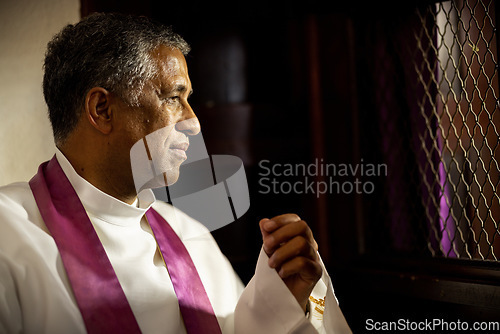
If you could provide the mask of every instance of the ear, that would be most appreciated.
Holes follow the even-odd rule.
[[[100,132],[104,134],[109,134],[112,129],[112,108],[110,108],[111,104],[111,93],[105,89],[101,87],[94,87],[89,90],[86,96],[84,108],[87,117],[91,125]]]

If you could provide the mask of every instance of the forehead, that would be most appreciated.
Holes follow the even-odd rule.
[[[151,53],[152,58],[158,69],[158,78],[163,89],[166,86],[189,85],[190,83],[186,61],[181,51],[180,50],[162,45],[153,50]]]

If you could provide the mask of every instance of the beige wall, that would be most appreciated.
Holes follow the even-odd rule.
[[[32,177],[41,162],[50,159],[54,152],[54,147],[50,125],[47,116],[47,110],[42,93],[42,67],[46,44],[65,24],[79,21],[80,0],[0,0],[0,185],[17,181],[27,181]]]

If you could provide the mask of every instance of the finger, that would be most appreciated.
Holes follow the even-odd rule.
[[[294,258],[299,256],[308,258],[314,261],[318,259],[316,252],[312,244],[310,243],[304,237],[298,236],[279,247],[270,257],[268,263],[271,268],[277,268],[281,266],[286,262]]]
[[[322,269],[320,264],[308,258],[304,257],[296,257],[291,260],[285,263],[279,268],[278,273],[280,277],[284,279],[296,274],[301,276],[302,279],[309,282],[315,282],[321,277],[322,273]]]
[[[314,235],[313,238],[313,246],[316,252],[318,252],[319,248],[319,247],[315,239],[314,240]]]
[[[269,232],[264,228],[264,224],[270,220],[268,218],[264,218],[259,221],[259,225],[262,236],[263,239],[269,235]]]
[[[267,218],[265,218],[260,220],[259,225],[261,232],[263,240],[263,248],[268,257],[270,257],[274,251],[275,250],[265,246],[266,245],[266,241],[269,237],[270,232],[267,232],[265,226],[271,224],[275,224],[275,223]]]
[[[278,222],[280,222],[281,225],[283,225],[301,220],[301,219],[297,214],[289,213],[288,214],[284,214],[273,217],[272,220],[274,220]]]
[[[272,253],[283,244],[297,236],[302,236],[306,239],[313,245],[315,244],[314,238],[312,232],[309,227],[305,221],[300,220],[295,222],[285,225],[271,233],[268,234],[264,239],[264,247],[266,251]]]
[[[298,215],[294,214],[285,214],[283,215],[275,216],[261,225],[261,229],[262,227],[266,232],[271,233],[285,225],[298,221],[300,221],[300,217]]]

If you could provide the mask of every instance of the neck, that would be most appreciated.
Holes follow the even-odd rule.
[[[132,177],[126,177],[127,173],[123,168],[114,167],[121,164],[115,163],[108,164],[105,159],[101,159],[99,153],[96,158],[95,152],[87,153],[77,149],[68,147],[68,145],[58,145],[59,149],[68,160],[78,175],[103,192],[119,200],[128,204],[132,204],[137,198],[137,194]]]

